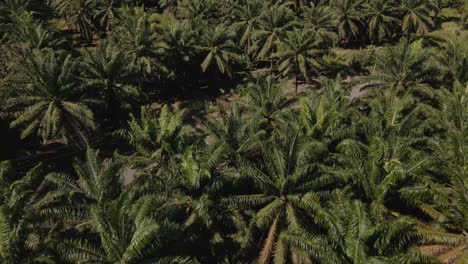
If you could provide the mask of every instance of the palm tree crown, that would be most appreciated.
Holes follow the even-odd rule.
[[[24,138],[36,133],[42,138],[44,144],[50,139],[61,138],[67,140],[71,138],[79,138],[84,139],[86,131],[95,129],[94,116],[92,112],[87,105],[88,100],[80,100],[80,96],[78,87],[78,83],[74,75],[75,63],[71,56],[66,56],[56,53],[51,50],[34,51],[32,56],[27,62],[22,73],[23,84],[21,94],[17,94],[8,101],[8,109],[14,113],[15,120],[11,122],[11,127],[23,127],[21,136]]]

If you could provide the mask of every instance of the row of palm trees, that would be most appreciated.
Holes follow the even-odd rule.
[[[82,38],[87,41],[92,41],[94,34],[104,34],[113,29],[119,17],[119,9],[126,5],[145,5],[149,8],[163,9],[179,18],[188,20],[196,24],[205,24],[209,21],[226,22],[239,22],[239,25],[243,25],[243,33],[249,35],[258,30],[284,29],[297,21],[300,21],[315,30],[319,30],[330,35],[338,35],[343,44],[365,38],[372,42],[379,42],[391,39],[402,32],[426,34],[444,6],[444,2],[439,0],[425,1],[418,0],[366,1],[359,0],[279,1],[242,1],[228,0],[219,2],[210,0],[181,1],[163,1],[135,3],[127,0],[111,1],[106,0],[94,1],[71,0],[61,1],[50,0],[46,3],[74,29],[79,32]],[[19,0],[8,0],[14,2]]]
[[[231,74],[229,61],[237,58],[230,52],[237,50],[238,55],[243,54],[249,60],[273,60],[282,39],[290,37],[295,45],[295,52],[299,43],[307,51],[320,47],[329,46],[340,41],[345,44],[354,41],[361,44],[365,43],[364,32],[372,42],[395,40],[404,34],[409,38],[412,33],[425,34],[434,26],[433,18],[442,5],[437,1],[422,1],[418,0],[398,1],[364,1],[348,0],[312,2],[308,4],[298,0],[296,5],[288,1],[244,1],[224,1],[219,7],[217,1],[207,0],[185,1],[164,1],[159,3],[173,11],[179,23],[169,23],[172,19],[167,16],[162,16],[150,10],[130,10],[124,6],[130,4],[126,1],[94,1],[68,0],[66,1],[50,1],[49,6],[69,24],[80,32],[83,38],[92,41],[94,35],[115,35],[119,38],[126,36],[138,41],[132,47],[143,50],[133,52],[151,54],[148,49],[155,49],[149,45],[155,37],[154,30],[160,20],[175,27],[166,29],[175,33],[179,30],[183,30],[185,43],[178,42],[183,47],[192,43],[189,39],[201,34],[207,28],[205,44],[195,43],[208,50],[215,48],[223,51],[212,54],[213,60],[220,61],[219,70],[223,73]],[[4,4],[3,11],[6,23],[13,23],[13,28],[17,28],[20,22],[16,21],[22,10],[18,7],[20,0],[7,0],[15,4]],[[313,34],[316,41],[311,43],[303,42],[292,34],[284,34],[296,28],[303,34]],[[44,31],[44,24],[29,25],[29,35],[39,35],[34,30]],[[208,59],[203,66],[204,71],[212,60]],[[34,42],[27,39],[21,39],[25,42]],[[239,53],[237,46],[244,51]],[[217,29],[212,25],[221,25]]]
[[[112,42],[105,42],[92,51],[85,51],[80,62],[62,51],[33,49],[25,64],[18,64],[19,70],[15,72],[13,89],[7,89],[11,97],[4,106],[4,115],[14,117],[10,126],[22,128],[21,137],[25,138],[38,133],[44,143],[51,139],[63,138],[65,140],[86,141],[86,135],[96,129],[96,117],[91,109],[103,109],[101,102],[105,103],[105,113],[99,113],[104,120],[109,119],[114,129],[123,124],[121,118],[128,109],[132,109],[132,103],[145,102],[140,98],[143,92],[138,85],[138,79],[131,76],[138,72],[145,74],[145,70],[140,71],[135,69],[151,67],[151,63],[146,65],[144,56],[132,58]],[[377,58],[377,69],[369,76],[361,78],[366,87],[382,86],[394,89],[396,93],[406,92],[409,88],[422,90],[426,88],[428,83],[437,83],[437,76],[444,76],[450,82],[457,81],[464,82],[468,80],[464,73],[466,66],[466,49],[460,44],[450,44],[437,60],[430,60],[431,53],[437,50],[422,47],[421,40],[408,45],[403,42],[396,46],[384,50],[382,55],[385,59]],[[276,55],[282,60],[278,67],[285,74],[298,71],[307,77],[308,66],[314,67],[318,57],[311,51],[293,54],[291,48],[285,47]],[[216,63],[220,69],[226,69],[223,60],[210,52],[201,64],[202,68],[209,63]],[[288,33],[292,38],[285,40],[283,46],[294,46],[291,39],[301,38],[306,42],[310,41],[304,34],[296,30]],[[294,69],[295,63],[300,65]]]
[[[51,139],[61,139],[67,141],[86,142],[86,135],[97,128],[96,119],[106,120],[106,127],[113,129],[125,124],[129,112],[139,111],[133,106],[150,102],[165,89],[155,89],[154,85],[188,93],[207,84],[218,89],[222,84],[222,75],[231,76],[251,71],[257,67],[266,67],[278,77],[295,76],[296,93],[301,79],[310,82],[329,66],[322,56],[328,53],[324,46],[327,33],[306,23],[298,27],[286,15],[292,12],[287,4],[269,5],[267,11],[250,16],[263,22],[238,22],[230,26],[223,24],[207,27],[203,30],[194,25],[194,21],[174,20],[151,15],[142,8],[124,7],[119,13],[119,23],[105,40],[92,49],[81,49],[79,56],[73,56],[69,51],[68,42],[40,20],[35,19],[33,13],[22,11],[11,17],[13,21],[5,24],[7,29],[6,48],[11,54],[8,58],[11,70],[10,83],[2,94],[11,96],[4,106],[4,115],[15,118],[10,126],[22,128],[22,139],[37,133],[45,144]],[[423,62],[433,50],[419,47],[423,44],[409,46],[408,39],[396,48],[386,48],[388,60],[375,60],[387,65],[380,65],[381,72],[371,72],[374,84],[391,78],[394,83],[386,84],[407,87],[419,82],[441,68]],[[449,47],[441,61],[451,67],[457,63],[450,56],[450,49],[458,49]],[[239,12],[245,16],[259,3],[249,1]],[[196,12],[191,8],[185,7],[184,16],[193,17],[186,12]],[[106,103],[103,111],[95,111],[103,109],[102,102]],[[411,63],[410,68],[406,67],[405,63]],[[423,50],[414,53],[412,49]],[[443,74],[451,69],[445,68]],[[412,55],[406,59],[406,53]],[[244,52],[238,47],[245,47]],[[197,38],[197,30],[201,36]]]
[[[90,149],[74,163],[73,171],[48,173],[44,166],[35,167],[25,176],[18,177],[8,163],[3,163],[1,172],[0,259],[5,263],[247,263],[254,261],[261,263],[396,263],[465,263],[468,257],[467,164],[466,160],[468,103],[466,85],[457,81],[450,87],[434,90],[433,102],[419,99],[414,86],[404,92],[395,87],[355,100],[350,99],[340,80],[321,79],[322,91],[288,99],[283,93],[283,87],[270,78],[253,81],[230,106],[217,106],[218,116],[209,117],[192,127],[190,109],[180,109],[166,105],[160,110],[144,107],[142,117],[132,117],[128,128],[115,133],[124,138],[135,148],[131,153],[116,153],[112,159],[101,159],[98,151]]]

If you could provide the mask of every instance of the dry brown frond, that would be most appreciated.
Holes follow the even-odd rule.
[[[276,232],[278,221],[280,215],[278,214],[270,227],[267,238],[265,240],[262,250],[261,250],[258,262],[260,264],[266,264],[271,256],[272,250],[276,236]]]

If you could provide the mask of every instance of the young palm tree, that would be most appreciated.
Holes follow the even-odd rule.
[[[114,126],[118,125],[120,119],[125,116],[125,112],[132,107],[128,102],[130,98],[136,97],[139,93],[138,89],[127,82],[126,78],[130,73],[129,64],[132,62],[128,55],[115,44],[110,42],[103,42],[94,50],[90,52],[86,50],[82,65],[83,73],[81,79],[84,85],[88,90],[91,95],[96,95],[106,102],[107,115]]]
[[[459,168],[455,168],[451,170],[452,174],[451,180],[451,184],[454,191],[453,194],[453,199],[451,202],[451,207],[447,215],[450,222],[446,224],[454,230],[457,230],[467,237],[468,233],[468,198],[466,194],[468,191],[468,183],[466,170],[466,166]],[[465,249],[468,250],[468,241],[465,241]]]
[[[428,1],[422,0],[405,0],[400,4],[403,4],[401,8],[404,14],[402,22],[402,28],[403,32],[407,34],[407,40],[409,43],[410,39],[411,33],[424,34],[428,32],[430,26],[433,26],[433,22],[430,16],[430,10],[428,5]]]
[[[203,34],[201,40],[201,45],[197,48],[206,55],[203,61],[200,65],[203,72],[206,72],[211,65],[216,65],[218,71],[222,74],[227,74],[230,78],[232,75],[231,63],[237,59],[239,59],[235,48],[236,46],[233,40],[234,36],[234,32],[229,28],[222,24],[215,27],[210,27],[205,30]]]
[[[369,37],[372,42],[380,42],[386,38],[391,38],[394,32],[395,27],[401,22],[398,18],[399,13],[398,12],[399,10],[396,1],[375,0],[377,1],[370,1],[366,2],[363,6],[363,11],[368,20],[368,25]]]
[[[334,0],[333,2],[336,9],[338,22],[338,31],[340,39],[345,42],[349,44],[350,39],[357,37],[361,26],[362,26],[362,16],[359,9],[361,8],[362,0]]]
[[[95,129],[94,115],[88,106],[90,101],[82,99],[80,89],[75,77],[75,63],[71,57],[71,55],[63,56],[50,50],[33,51],[32,57],[27,60],[21,73],[22,86],[20,91],[14,91],[13,95],[7,102],[5,109],[8,113],[13,114],[14,120],[10,123],[11,127],[22,127],[21,137],[25,138],[37,132],[45,145],[49,139],[57,138],[61,138],[67,142],[71,139],[84,140],[87,131]]]
[[[292,73],[295,75],[295,90],[297,95],[298,91],[299,76],[300,74],[305,80],[309,80],[311,73],[318,75],[318,71],[321,65],[320,59],[319,57],[321,52],[318,48],[320,41],[316,32],[309,30],[303,30],[295,29],[295,30],[287,32],[283,38],[280,38],[278,45],[278,51],[272,55],[273,58],[277,58],[279,62],[278,69],[283,76],[287,76]]]
[[[337,184],[340,180],[325,173],[322,162],[328,154],[325,145],[320,142],[300,137],[295,131],[292,135],[290,130],[289,138],[283,138],[284,143],[264,144],[260,161],[253,164],[248,162],[241,170],[241,175],[249,180],[255,187],[253,192],[231,197],[231,202],[241,207],[250,206],[257,209],[251,220],[251,224],[247,236],[247,243],[262,244],[257,263],[269,263],[272,258],[275,263],[308,263],[315,261],[322,263],[340,263],[339,255],[333,245],[341,240],[332,216],[321,206],[320,195],[327,193],[326,189],[329,184]]]

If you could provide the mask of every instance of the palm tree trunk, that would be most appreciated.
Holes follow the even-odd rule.
[[[298,93],[298,74],[296,71],[295,84],[295,92],[297,96]]]
[[[408,29],[406,38],[407,44],[408,47],[410,43],[411,38],[410,40],[411,36],[411,32],[409,28]]]
[[[296,69],[295,76],[296,74],[295,81],[295,92],[297,96],[298,93],[298,84],[299,68],[298,57],[296,54]]]
[[[274,75],[273,74],[273,59],[270,59],[270,76]]]

